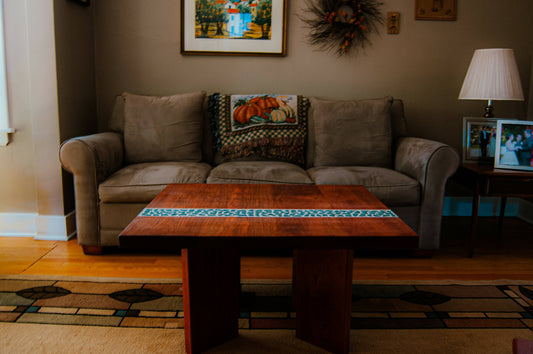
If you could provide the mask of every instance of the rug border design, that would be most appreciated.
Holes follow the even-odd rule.
[[[71,276],[62,281],[56,277],[12,277],[0,276],[0,312],[0,323],[25,323],[130,328],[183,329],[183,312],[181,306],[181,288],[178,280],[152,279],[148,282],[137,279],[121,278],[114,281],[101,281],[73,280]],[[418,282],[408,281],[392,283],[381,281],[354,281],[351,329],[449,329],[472,328],[482,329],[509,328],[533,330],[533,299],[526,299],[521,292],[520,285],[527,283],[532,286],[533,282],[508,281],[506,285],[499,285],[486,281],[465,283],[446,281]],[[291,281],[287,279],[255,281],[243,279],[243,294],[239,325],[241,329],[254,330],[295,329],[295,314],[291,304]],[[147,301],[124,301],[100,307],[100,300],[112,294],[102,283],[109,283],[109,288],[140,289],[145,292],[159,291],[165,296]],[[65,303],[60,303],[60,295],[54,299],[16,300],[16,291],[32,289],[31,281],[45,283],[51,287],[62,287],[72,290],[72,294],[64,295]],[[441,308],[443,301],[434,302],[435,294],[448,294],[454,303]],[[412,293],[426,301],[413,301],[399,296]],[[15,286],[24,287],[15,290],[13,284],[18,281],[22,283]],[[466,304],[472,304],[473,308],[465,308]],[[475,289],[458,289],[469,286]],[[75,301],[74,296],[79,296],[80,301]],[[82,298],[87,305],[81,303]]]

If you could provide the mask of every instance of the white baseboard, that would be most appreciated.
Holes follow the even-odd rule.
[[[0,213],[0,236],[27,237],[34,237],[37,233],[36,223],[35,220],[38,214],[34,213]]]
[[[76,236],[75,225],[75,213],[74,211],[66,215],[39,215],[36,213],[0,213],[0,237],[32,237],[37,240],[55,240],[66,241]],[[472,197],[444,197],[442,216],[471,216],[472,206]],[[505,216],[510,217],[517,217],[529,223],[533,224],[533,203],[519,198],[508,198],[505,212]],[[500,199],[496,197],[482,197],[480,201],[479,216],[498,216]]]
[[[53,240],[66,241],[74,237],[77,233],[72,231],[72,221],[76,212],[72,212],[66,215],[39,215],[36,213],[0,213],[0,236],[15,237],[32,237],[37,240]]]

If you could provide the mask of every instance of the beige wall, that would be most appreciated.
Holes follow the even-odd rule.
[[[92,13],[80,13],[81,7],[71,2],[54,0],[4,0],[7,74],[10,115],[10,120],[16,131],[11,137],[9,145],[0,148],[0,165],[2,169],[0,176],[0,234],[33,235],[39,238],[64,238],[73,231],[70,219],[64,216],[74,208],[73,204],[71,178],[66,178],[67,184],[63,183],[62,171],[58,157],[60,142],[68,137],[94,131],[96,126],[96,107],[94,77],[94,47],[92,33]]]
[[[26,40],[28,36],[27,16],[24,1],[5,1],[4,8],[6,60],[6,75],[8,83],[8,99],[11,121],[17,132],[11,136],[9,145],[5,147],[0,147],[0,165],[2,169],[0,176],[0,212],[18,213],[23,212],[37,212],[37,191],[35,183],[35,176],[33,152],[34,145],[32,127],[31,106],[28,98],[30,90],[29,86],[28,49]]]
[[[60,138],[61,142],[73,137],[94,133],[97,129],[94,48],[93,7],[85,7],[66,0],[54,0],[54,13],[57,73],[57,83]],[[63,171],[63,182],[64,204],[66,212],[74,210],[73,179],[71,174]]]
[[[533,12],[533,0],[458,0],[458,21],[414,21],[414,0],[386,0],[383,11],[398,11],[402,14],[400,35],[387,35],[384,27],[380,36],[373,37],[373,45],[358,55],[339,59],[335,55],[317,51],[306,43],[307,30],[297,16],[305,7],[305,0],[289,0],[288,45],[287,56],[280,58],[258,57],[186,56],[179,54],[180,13],[179,0],[95,0],[97,91],[99,127],[105,129],[114,96],[124,91],[146,94],[169,94],[203,89],[210,93],[217,92],[232,93],[283,92],[343,99],[366,98],[388,95],[404,99],[410,132],[415,135],[440,140],[459,148],[462,140],[462,116],[480,115],[486,102],[456,100],[474,49],[490,47],[509,47],[515,50],[526,98],[528,97],[533,42],[531,38],[531,16]],[[525,117],[526,103],[495,102],[496,114],[507,117]]]
[[[0,212],[23,213],[36,213],[44,215],[63,215],[62,197],[59,164],[56,157],[59,138],[56,85],[52,0],[39,1],[25,0],[20,1],[6,0],[5,8],[6,60],[9,102],[11,121],[16,131],[7,147],[0,149],[0,162],[5,173],[1,173],[0,194],[2,201],[0,205]]]

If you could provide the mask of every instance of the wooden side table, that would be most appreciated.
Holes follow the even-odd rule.
[[[457,180],[462,183],[469,186],[473,189],[472,221],[470,239],[468,247],[468,256],[472,257],[475,246],[480,198],[482,196],[492,196],[501,197],[499,220],[499,231],[501,232],[505,211],[506,197],[533,197],[533,173],[519,170],[495,169],[492,165],[470,164],[461,164],[456,174]]]

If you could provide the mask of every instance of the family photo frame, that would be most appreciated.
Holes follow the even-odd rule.
[[[463,119],[463,163],[493,164],[495,155],[496,148],[497,118],[465,117]]]
[[[533,138],[532,134],[533,126],[533,121],[509,120],[497,120],[496,152],[494,163],[494,168],[512,169],[533,171]]]
[[[237,2],[218,0],[181,0],[181,55],[233,55],[286,56],[287,0],[255,0],[251,2]]]

